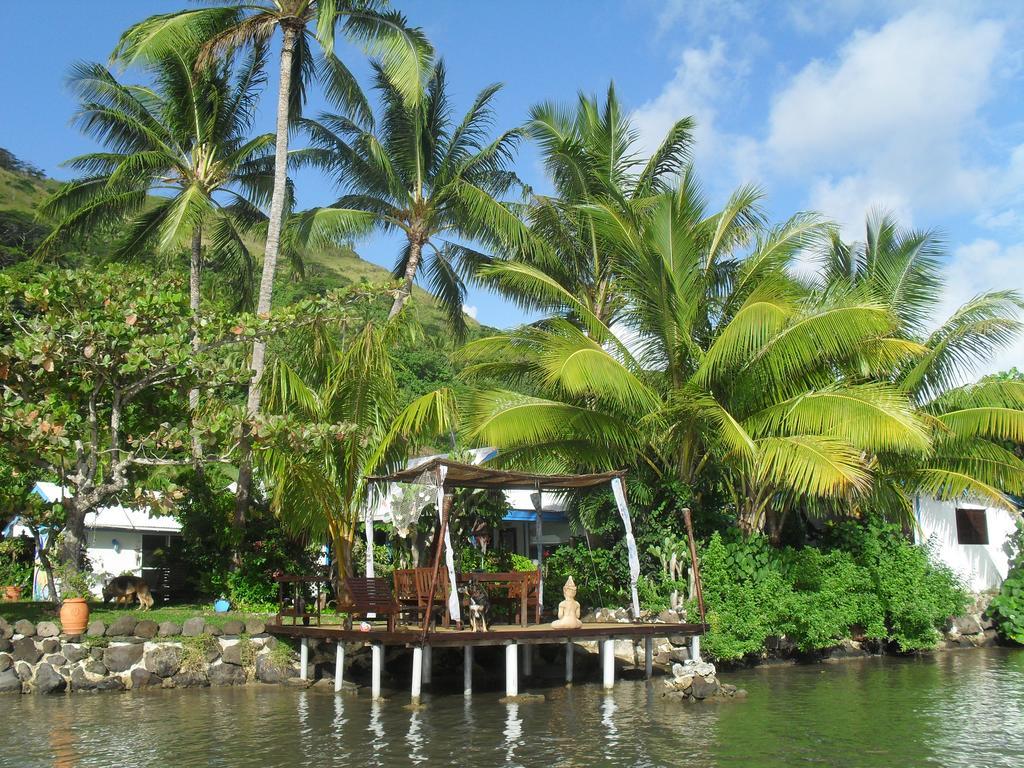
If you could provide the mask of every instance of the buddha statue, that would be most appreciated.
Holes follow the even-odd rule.
[[[558,618],[552,622],[551,627],[557,629],[576,629],[582,627],[580,605],[576,600],[577,588],[571,575],[563,587],[564,600],[559,603],[558,610]]]

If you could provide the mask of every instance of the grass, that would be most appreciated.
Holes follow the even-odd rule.
[[[208,624],[219,627],[230,621],[237,620],[244,621],[251,618],[264,619],[271,613],[262,613],[231,611],[224,613],[215,613],[208,604],[186,604],[154,608],[148,611],[115,607],[108,604],[94,602],[90,604],[90,621],[100,620],[108,624],[128,614],[137,620],[149,619],[158,623],[168,621],[183,624],[185,620],[196,617],[202,617]],[[36,602],[17,602],[13,603],[0,603],[0,616],[12,624],[17,620],[26,619],[36,623],[43,621],[57,621],[59,610],[50,603]]]

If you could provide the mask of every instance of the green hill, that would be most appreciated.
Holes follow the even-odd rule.
[[[59,186],[59,182],[45,177],[41,172],[0,147],[0,268],[24,261],[51,230],[50,225],[36,220],[35,214],[42,201]],[[289,276],[287,268],[282,269],[280,299],[285,302],[313,293],[320,293],[359,282],[384,283],[392,280],[389,270],[365,260],[353,249],[345,247],[331,247],[308,254],[305,265],[305,277],[300,280]],[[427,334],[444,333],[444,315],[433,296],[417,286],[414,290],[414,311]],[[75,248],[75,262],[80,253],[86,258],[103,256],[100,249],[108,242],[108,238],[98,236],[96,244],[84,243]],[[467,319],[471,335],[478,333],[481,326],[472,319]],[[253,244],[253,252],[261,255],[261,246]]]

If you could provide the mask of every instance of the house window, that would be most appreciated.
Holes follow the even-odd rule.
[[[957,509],[956,510],[956,522],[958,545],[988,545],[989,539],[986,516],[986,511],[982,509]]]

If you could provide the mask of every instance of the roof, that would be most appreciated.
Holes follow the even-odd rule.
[[[126,507],[119,504],[114,504],[98,508],[86,514],[84,524],[86,529],[134,530],[149,532],[164,532],[173,533],[180,532],[182,527],[179,521],[171,516],[153,516],[148,507]],[[39,481],[32,490],[47,502],[53,503],[73,495],[69,490],[51,482]]]
[[[595,488],[606,484],[616,477],[624,477],[625,470],[591,474],[571,474],[549,475],[504,470],[461,463],[438,457],[417,466],[397,471],[389,475],[368,477],[372,482],[422,483],[422,476],[427,473],[437,473],[443,466],[447,470],[444,482],[444,488],[467,488],[509,490],[562,490]]]

